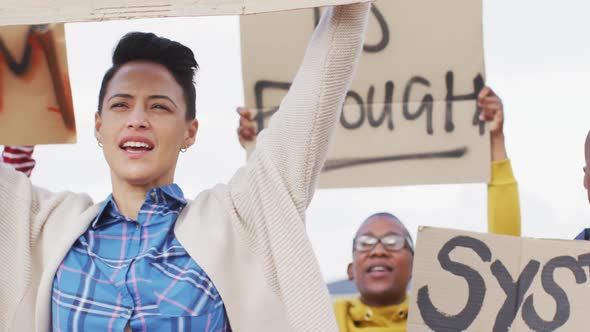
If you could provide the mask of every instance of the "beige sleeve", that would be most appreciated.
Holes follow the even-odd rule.
[[[245,166],[240,169],[229,183],[229,202],[234,227],[251,249],[262,257],[264,273],[271,288],[278,294],[285,305],[286,313],[292,331],[338,331],[329,296],[305,229],[305,211],[313,196],[319,174],[325,161],[329,145],[348,89],[353,77],[362,47],[369,9],[369,3],[340,6],[327,10],[313,36],[303,61],[289,92],[272,118],[268,127],[258,138],[257,146]]]
[[[282,102],[278,111],[272,118],[268,127],[258,136],[256,148],[243,170],[237,173],[229,184],[244,194],[265,190],[265,183],[287,192],[302,217],[313,196],[319,175],[325,161],[330,142],[361,53],[369,8],[369,3],[362,3],[335,7],[326,11],[309,44],[303,61],[288,93]]]
[[[55,193],[33,186],[30,180],[25,174],[16,171],[9,166],[0,164],[0,330],[7,330],[12,322],[14,311],[29,288],[31,283],[42,271],[43,258],[46,253],[39,248],[39,244],[42,234],[47,227],[47,222],[52,215],[59,215],[63,218],[52,218],[60,221],[71,220],[72,214],[76,215],[76,210],[82,210],[93,203],[87,195],[79,195],[65,192]],[[72,205],[78,209],[71,209]]]

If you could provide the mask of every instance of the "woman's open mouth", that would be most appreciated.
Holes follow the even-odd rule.
[[[142,152],[149,151],[153,150],[153,146],[151,146],[148,144],[144,142],[130,141],[128,141],[121,145],[121,148],[127,151],[128,152]]]
[[[120,141],[119,147],[126,152],[129,157],[133,158],[137,158],[142,156],[148,153],[154,149],[154,143],[150,140],[146,138],[142,137],[127,137]]]

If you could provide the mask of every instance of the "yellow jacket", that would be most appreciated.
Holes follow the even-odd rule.
[[[336,300],[334,304],[334,309],[340,332],[352,332],[361,330],[364,332],[405,332],[407,321],[409,303],[408,298],[402,303],[398,305],[377,308],[368,306],[362,303],[358,297],[357,298],[343,299]]]
[[[517,183],[513,174],[509,159],[502,161],[492,162],[491,182],[488,185],[488,232],[490,233],[517,236],[521,235],[521,222]]]
[[[488,186],[488,232],[498,234],[520,236],[520,211],[517,184],[512,171],[509,159],[504,161],[492,162],[492,172],[491,180]],[[399,305],[378,308],[370,307],[362,303],[358,298],[340,299],[334,303],[334,309],[340,332],[353,332],[357,331],[368,332],[406,332],[407,316],[409,302],[409,298]]]

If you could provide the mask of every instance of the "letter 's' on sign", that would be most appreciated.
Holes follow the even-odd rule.
[[[408,331],[583,331],[587,330],[587,309],[590,305],[589,269],[590,241],[545,240],[477,233],[427,227],[420,227],[418,234],[414,263],[410,311],[408,322]]]
[[[373,4],[362,58],[337,127],[336,136],[320,179],[320,187],[353,187],[474,182],[485,182],[489,181],[490,165],[489,138],[484,126],[478,119],[480,110],[476,102],[477,93],[484,85],[484,68],[482,34],[482,0],[378,0]],[[321,14],[320,10],[309,9],[298,11],[265,14],[241,17],[243,74],[246,106],[255,110],[255,121],[258,128],[263,129],[287,92],[302,59],[308,40]]]

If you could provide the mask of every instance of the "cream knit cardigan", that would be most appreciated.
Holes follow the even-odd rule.
[[[181,213],[175,227],[176,236],[190,255],[209,275],[222,296],[233,331],[264,332],[307,331],[320,332],[338,331],[329,296],[305,230],[305,211],[311,200],[346,93],[353,76],[363,43],[369,3],[336,6],[327,11],[313,36],[300,69],[288,94],[266,130],[260,135],[256,149],[245,166],[240,169],[227,185],[219,185],[198,195]],[[4,331],[48,331],[51,327],[51,297],[52,283],[56,269],[79,236],[84,233],[98,213],[101,204],[94,205],[87,195],[67,192],[53,193],[32,185],[27,177],[4,166],[0,166],[0,328]]]

